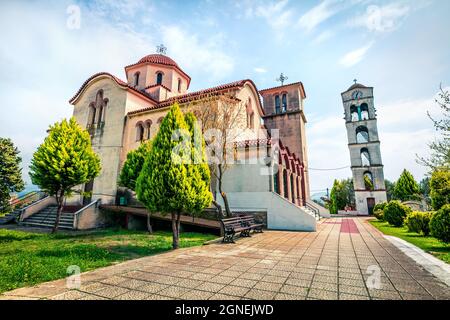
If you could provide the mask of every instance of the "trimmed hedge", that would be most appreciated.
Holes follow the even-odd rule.
[[[407,214],[407,216],[405,220],[405,223],[408,228],[409,232],[414,232],[428,236],[430,233],[430,226],[429,226],[431,218],[432,218],[433,214],[432,212],[423,212],[415,211]]]
[[[450,243],[450,204],[445,205],[433,215],[431,219],[430,224],[431,235],[436,238],[446,243]]]
[[[384,211],[384,220],[388,222],[391,226],[399,227],[403,226],[404,222],[405,219],[407,215],[411,210],[410,208],[404,205],[400,202],[396,200],[392,200],[394,201],[391,201],[385,206]]]

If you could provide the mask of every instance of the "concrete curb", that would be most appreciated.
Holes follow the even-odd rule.
[[[450,287],[450,265],[439,259],[427,253],[423,250],[410,243],[403,240],[397,237],[384,235],[384,237],[398,248],[404,253],[431,273]]]

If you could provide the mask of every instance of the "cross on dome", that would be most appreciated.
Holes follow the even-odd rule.
[[[167,46],[166,48],[163,44],[161,44],[157,46],[157,50],[156,50],[158,54],[160,54],[165,55],[167,50]]]

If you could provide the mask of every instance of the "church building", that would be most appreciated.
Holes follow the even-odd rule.
[[[97,73],[88,78],[70,100],[73,107],[73,114],[79,124],[88,130],[91,136],[93,149],[100,157],[102,168],[100,175],[92,181],[82,186],[82,190],[91,192],[90,197],[76,196],[70,200],[86,205],[100,199],[101,204],[118,204],[118,178],[128,152],[137,148],[141,143],[152,138],[157,134],[160,123],[172,105],[176,102],[184,112],[194,105],[207,108],[209,103],[242,105],[242,134],[231,142],[236,150],[233,163],[224,176],[223,189],[227,194],[232,210],[242,212],[265,212],[267,227],[273,229],[314,231],[316,226],[316,214],[309,196],[309,182],[306,137],[306,118],[304,112],[305,90],[301,81],[259,91],[251,79],[245,79],[193,92],[189,91],[192,79],[177,63],[165,54],[165,49],[155,54],[150,54],[125,67],[125,81],[107,72]],[[218,192],[215,197],[220,204],[222,199]]]

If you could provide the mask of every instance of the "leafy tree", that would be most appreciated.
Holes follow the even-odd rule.
[[[136,149],[131,151],[127,154],[127,158],[121,171],[119,179],[119,185],[127,188],[131,190],[135,191],[136,187],[136,182],[139,175],[142,169],[146,156],[151,151],[152,141],[148,141],[143,143]]]
[[[430,182],[431,178],[430,177],[426,177],[422,179],[419,184],[420,193],[427,202],[429,204],[431,200],[430,199]]]
[[[52,231],[53,233],[57,231],[65,197],[73,194],[76,186],[87,182],[95,178],[100,173],[100,161],[97,155],[92,151],[90,136],[88,132],[84,130],[77,124],[76,120],[72,117],[68,122],[65,118],[62,122],[56,123],[50,127],[48,135],[34,154],[31,162],[30,171],[30,176],[33,183],[49,194],[55,197],[57,204],[57,215],[54,227]]]
[[[164,215],[171,213],[173,237],[172,245],[175,250],[179,247],[180,218],[182,213],[187,213],[202,209],[207,201],[198,195],[199,186],[196,184],[202,179],[198,177],[200,170],[193,170],[191,161],[193,154],[188,126],[178,104],[174,104],[168,114],[164,117],[158,133],[154,139],[150,153],[146,157],[143,168],[136,182],[136,190],[138,199],[152,212],[160,212]]]
[[[136,189],[136,182],[142,170],[146,156],[148,155],[151,149],[152,145],[152,141],[151,140],[141,144],[136,150],[132,150],[127,154],[127,158],[121,171],[119,179],[119,185],[123,186],[133,191],[137,190]],[[152,212],[148,211],[147,216],[147,227],[149,234],[153,233],[151,222],[151,213]]]
[[[385,179],[385,184],[387,196],[387,200],[389,201],[395,199],[394,195],[395,183],[396,182],[392,182],[389,180]]]
[[[337,214],[339,210],[343,210],[347,205],[353,206],[355,205],[353,184],[352,179],[345,179],[343,180],[335,180],[332,189],[330,193],[330,198],[329,209],[331,214]]]
[[[189,110],[195,113],[202,124],[202,132],[215,132],[207,137],[206,144],[212,146],[214,157],[214,161],[210,161],[210,170],[213,180],[211,185],[215,196],[216,186],[223,200],[227,217],[231,217],[232,213],[229,204],[227,195],[223,187],[223,181],[230,166],[230,162],[227,158],[227,154],[231,145],[238,140],[241,133],[240,129],[245,128],[246,119],[241,115],[245,114],[245,104],[237,101],[218,101],[218,95],[211,95],[204,98],[201,104],[197,103],[189,106]],[[214,205],[221,211],[220,205],[214,200]]]
[[[418,160],[419,163],[426,166],[432,170],[429,171],[440,170],[450,170],[450,93],[448,90],[444,90],[441,84],[439,96],[435,101],[440,107],[442,111],[442,119],[437,120],[428,113],[428,115],[437,131],[442,135],[442,138],[430,143],[429,146],[431,152],[431,156],[429,158],[419,157]]]
[[[418,183],[415,180],[412,174],[408,170],[404,169],[398,180],[395,185],[394,194],[396,199],[403,201],[414,200],[418,200],[420,191]]]
[[[10,193],[15,192],[21,192],[24,188],[24,183],[22,179],[20,164],[22,159],[19,155],[19,151],[14,145],[10,138],[0,138],[0,214],[9,212],[11,209],[9,203],[10,197]]]
[[[450,171],[434,171],[431,178],[430,183],[430,191],[431,203],[434,209],[438,210],[445,205],[450,203]]]
[[[191,148],[192,152],[191,159],[191,163],[188,167],[189,175],[192,181],[191,184],[194,189],[195,193],[193,204],[190,211],[192,215],[200,213],[212,203],[212,194],[210,191],[210,172],[205,149],[206,145],[199,125],[196,118],[193,113],[189,112],[185,116],[185,120],[188,127],[191,139]]]

